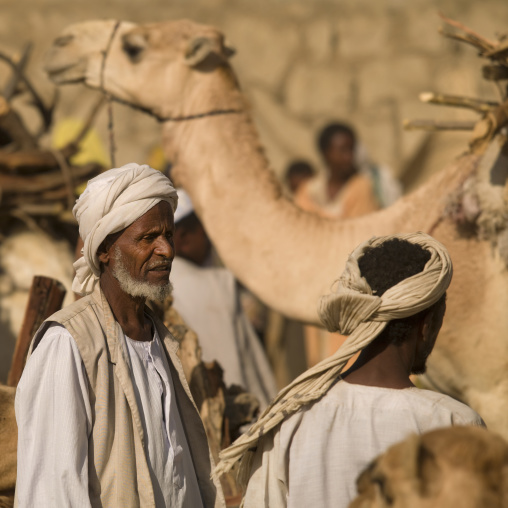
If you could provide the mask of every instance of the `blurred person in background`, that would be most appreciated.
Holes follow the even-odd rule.
[[[284,174],[284,179],[286,184],[292,195],[296,194],[300,187],[315,176],[316,172],[310,163],[304,160],[295,160],[288,165]]]
[[[344,123],[331,123],[323,128],[318,137],[317,142],[319,150],[325,164],[326,172],[318,175],[302,186],[295,200],[300,207],[329,217],[340,218],[347,218],[359,216],[373,212],[394,202],[401,194],[401,186],[392,176],[388,168],[378,166],[369,161],[364,148],[358,143],[356,133],[352,127]]]
[[[175,215],[175,244],[176,256],[173,262],[171,278],[174,286],[173,305],[184,320],[198,335],[203,354],[204,361],[217,360],[224,370],[224,380],[227,386],[234,384],[240,386],[257,397],[262,408],[266,407],[277,390],[274,377],[263,347],[241,305],[238,284],[232,273],[226,268],[212,266],[212,245],[201,222],[195,213],[190,198],[183,189],[178,189],[179,205]]]

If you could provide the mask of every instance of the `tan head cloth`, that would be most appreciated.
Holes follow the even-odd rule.
[[[370,344],[383,330],[389,321],[411,316],[429,307],[438,301],[448,288],[452,277],[452,264],[448,253],[444,246],[426,233],[414,233],[379,237],[374,237],[357,247],[349,257],[344,272],[336,283],[336,292],[321,298],[319,306],[319,315],[326,328],[332,332],[339,331],[342,335],[350,335],[336,353],[302,374],[288,386],[283,388],[249,431],[220,453],[221,460],[213,474],[219,476],[229,471],[238,460],[244,456],[239,473],[239,482],[245,482],[250,471],[250,465],[253,455],[251,449],[256,447],[258,441],[262,435],[274,428],[286,418],[304,406],[322,397],[337,378],[350,358]],[[421,246],[432,254],[423,271],[402,281],[389,289],[380,297],[375,295],[365,279],[361,275],[357,261],[368,248],[377,246],[395,237]]]

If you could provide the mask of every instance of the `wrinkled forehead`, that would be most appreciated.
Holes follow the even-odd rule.
[[[124,231],[134,231],[139,233],[169,229],[173,229],[174,225],[174,214],[171,206],[166,200],[162,200],[155,205],[126,228]]]
[[[160,234],[166,232],[170,232],[174,231],[174,215],[171,205],[166,201],[162,200],[144,214],[131,223],[130,225],[119,231],[109,234],[104,241],[107,248],[111,247],[118,239],[122,238],[122,242],[133,242],[145,235],[152,234]]]

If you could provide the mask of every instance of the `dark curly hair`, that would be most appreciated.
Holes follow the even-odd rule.
[[[320,151],[323,155],[326,152],[330,144],[332,138],[337,134],[345,134],[351,137],[354,145],[356,144],[356,133],[352,127],[344,123],[331,123],[324,127],[320,132],[317,139],[317,143]]]
[[[385,242],[379,246],[370,248],[357,260],[361,273],[377,296],[381,296],[389,289],[403,280],[423,271],[431,256],[430,252],[420,246],[398,238],[394,238]],[[391,321],[376,339],[399,345],[407,338],[411,331],[428,313],[433,311],[443,304],[447,296],[443,295],[440,300],[428,308],[412,316],[402,319]]]
[[[284,172],[286,180],[288,180],[293,176],[298,176],[311,177],[315,175],[315,170],[309,162],[305,160],[295,160],[286,167],[285,174]]]

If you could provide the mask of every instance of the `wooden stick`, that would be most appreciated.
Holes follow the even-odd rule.
[[[61,202],[48,202],[44,203],[22,203],[15,209],[10,211],[17,212],[22,212],[31,216],[59,216],[65,209],[65,205]]]
[[[24,74],[18,71],[16,63],[9,57],[2,52],[0,52],[0,59],[10,65],[14,72],[18,74],[19,80],[23,82],[32,96],[33,102],[41,114],[45,128],[51,125],[52,117],[52,110],[47,108],[39,95],[34,88],[31,83]]]
[[[35,276],[33,280],[26,309],[23,323],[16,344],[10,371],[8,377],[8,385],[16,387],[21,377],[32,338],[44,320],[46,319],[61,308],[66,292],[65,287],[58,281],[49,277]]]
[[[34,193],[3,194],[0,204],[0,208],[6,208],[6,209],[23,206],[27,204],[39,204],[55,202],[64,203],[68,195],[68,191],[65,185],[51,190]],[[84,179],[81,181],[84,183]]]
[[[4,194],[21,194],[47,191],[65,185],[65,180],[63,175],[60,170],[53,170],[47,172],[28,176],[24,176],[9,174],[4,174],[0,172],[0,188]],[[78,182],[81,179],[88,177],[93,174],[95,175],[100,172],[100,166],[94,163],[90,163],[82,166],[72,168],[72,174],[74,181]]]
[[[468,27],[459,22],[447,17],[441,12],[439,12],[439,15],[444,22],[453,27],[463,31],[466,34],[472,38],[477,40],[481,44],[485,46],[489,46],[493,48],[497,47],[499,44],[498,42],[494,42],[487,39],[475,32]]]
[[[484,56],[494,59],[498,60],[499,59],[505,59],[508,55],[508,41],[504,41],[503,43],[499,45],[495,48],[490,51],[486,52]]]
[[[35,149],[27,150],[11,152],[10,153],[4,150],[0,150],[0,170],[14,172],[17,174],[27,174],[44,172],[58,167],[58,163],[53,154],[49,151]]]
[[[419,95],[420,101],[427,103],[450,106],[468,108],[482,113],[490,111],[495,107],[499,106],[499,102],[488,101],[474,98],[441,94],[430,92],[424,92]]]
[[[21,76],[24,72],[30,56],[32,50],[33,44],[30,42],[24,46],[20,59],[15,63],[15,69],[14,69],[11,77],[4,88],[2,95],[3,95],[8,102],[15,93]]]
[[[21,118],[16,111],[11,108],[10,105],[4,97],[0,96],[0,128],[6,131],[20,150],[30,150],[38,148],[35,139],[25,126]]]
[[[477,122],[471,121],[448,121],[426,120],[404,120],[403,125],[404,129],[409,130],[415,130],[420,129],[429,131],[448,130],[473,130]]]
[[[471,45],[480,50],[482,56],[486,51],[490,51],[491,47],[490,46],[486,46],[480,42],[470,36],[466,34],[466,35],[449,32],[441,28],[440,27],[439,33],[448,38],[460,41],[460,42],[464,42]]]

